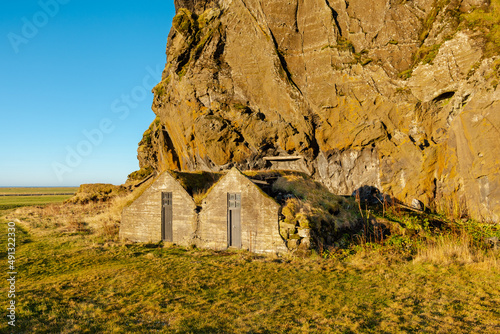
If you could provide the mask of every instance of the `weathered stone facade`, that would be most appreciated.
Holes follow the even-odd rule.
[[[146,191],[128,207],[123,210],[120,231],[120,238],[138,242],[157,242],[162,240],[162,192],[172,192],[172,210],[173,242],[180,245],[187,246],[195,244],[199,247],[220,250],[228,248],[228,193],[237,193],[241,195],[240,243],[238,248],[247,249],[253,252],[262,253],[275,253],[288,251],[279,232],[279,215],[280,205],[265,193],[237,169],[233,168],[210,190],[203,202],[201,208],[197,207],[192,197],[169,172],[163,172]]]
[[[163,172],[144,193],[129,206],[124,209],[122,215],[122,220],[119,234],[121,239],[126,239],[137,242],[157,242],[162,240],[162,192],[172,192],[172,222],[173,242],[180,245],[187,246],[192,245],[197,225],[197,216],[195,203],[191,195],[167,172]]]
[[[207,247],[217,249],[225,249],[228,245],[228,203],[228,193],[241,193],[241,247],[257,253],[272,252],[283,252],[287,250],[283,240],[280,236],[278,222],[280,205],[266,194],[262,190],[234,167],[217,183],[204,200],[200,214],[199,237],[198,241],[202,247]]]

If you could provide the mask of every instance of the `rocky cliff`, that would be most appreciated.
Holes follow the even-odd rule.
[[[152,167],[158,170],[222,170],[235,165],[241,168],[265,168],[264,156],[299,155],[304,156],[309,173],[335,193],[350,194],[360,186],[371,185],[407,204],[417,200],[427,206],[450,213],[467,214],[479,219],[500,221],[500,115],[499,58],[500,31],[494,18],[500,11],[499,3],[480,0],[265,0],[176,0],[176,14],[167,44],[167,63],[161,81],[154,89],[153,109],[157,117],[145,134],[138,151],[141,167]]]

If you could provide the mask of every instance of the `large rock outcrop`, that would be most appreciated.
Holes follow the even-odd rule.
[[[416,199],[439,210],[470,214],[473,218],[500,221],[500,118],[499,57],[484,54],[485,34],[466,27],[462,21],[462,13],[481,6],[487,8],[490,2],[479,0],[377,0],[373,1],[353,0],[267,0],[176,0],[176,14],[167,44],[167,61],[162,80],[154,89],[153,109],[157,116],[140,143],[139,156],[141,167],[151,166],[158,170],[218,170],[236,166],[240,168],[265,168],[264,156],[302,155],[312,176],[338,194],[350,194],[360,186],[371,185],[407,204]]]

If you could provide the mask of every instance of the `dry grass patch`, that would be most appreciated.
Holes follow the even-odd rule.
[[[431,263],[439,265],[462,264],[480,263],[489,267],[493,267],[500,268],[499,255],[494,249],[485,250],[470,246],[473,244],[473,240],[467,235],[463,235],[458,237],[452,236],[439,236],[435,240],[428,242],[426,246],[421,249],[419,249],[414,261],[418,263]]]
[[[7,213],[5,219],[21,221],[37,236],[46,236],[56,233],[89,235],[96,242],[102,243],[109,242],[117,242],[122,210],[140,196],[155,180],[152,179],[132,191],[127,191],[122,187],[106,185],[82,185],[78,194],[69,200],[62,203],[21,207]]]

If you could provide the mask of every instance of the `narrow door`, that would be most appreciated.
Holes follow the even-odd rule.
[[[241,193],[228,193],[228,247],[234,247],[241,248]]]
[[[173,226],[172,221],[173,221],[172,198],[172,192],[163,192],[162,195],[162,240],[169,242],[173,242]]]

